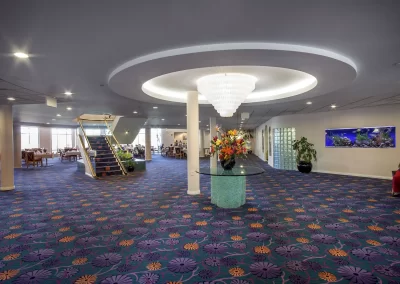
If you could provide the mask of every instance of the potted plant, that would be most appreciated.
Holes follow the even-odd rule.
[[[312,169],[312,160],[317,161],[317,156],[316,158],[317,153],[315,149],[314,148],[314,144],[311,143],[307,141],[307,138],[303,137],[302,136],[300,140],[294,140],[292,146],[294,151],[295,149],[296,153],[296,158],[298,170],[303,173],[310,173]]]
[[[234,167],[235,163],[235,158],[237,157],[244,156],[245,158],[247,152],[245,139],[242,138],[242,133],[237,131],[236,129],[227,131],[228,132],[224,132],[217,126],[217,131],[221,137],[215,136],[211,141],[211,147],[210,151],[211,155],[218,154],[221,165],[224,170],[230,170]]]
[[[128,172],[133,172],[134,170],[134,162],[131,158],[130,160],[126,160],[124,163],[125,167]]]

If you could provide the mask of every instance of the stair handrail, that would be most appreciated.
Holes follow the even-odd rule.
[[[123,150],[122,146],[120,144],[116,138],[113,132],[108,124],[106,119],[105,118],[104,122],[107,128],[111,134],[115,141],[119,149]],[[112,143],[111,144],[112,146]]]
[[[105,138],[110,148],[113,153],[113,154],[117,160],[118,163],[123,173],[123,175],[127,175],[127,171],[126,171],[125,167],[121,161],[119,157],[115,151],[114,147],[113,147],[111,142],[107,136],[106,134],[105,137]]]
[[[92,150],[92,148],[88,138],[86,134],[81,120],[79,119],[78,121],[80,125],[82,132],[85,138],[89,148],[89,150]],[[84,147],[84,144],[83,145]]]
[[[81,134],[78,134],[80,142],[81,142],[82,149],[83,155],[84,155],[86,160],[88,164],[93,178],[97,178],[97,176],[94,169],[89,156],[86,150],[85,146],[84,141]]]

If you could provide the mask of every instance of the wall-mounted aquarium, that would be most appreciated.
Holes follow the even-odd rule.
[[[359,148],[396,148],[396,128],[393,126],[379,126],[377,127],[347,128],[329,129],[325,129],[325,147],[336,147]]]

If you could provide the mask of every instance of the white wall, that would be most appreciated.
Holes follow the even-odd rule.
[[[358,109],[340,111],[338,110],[320,113],[292,115],[275,117],[256,128],[256,137],[255,154],[264,161],[264,155],[261,150],[261,132],[267,124],[273,128],[288,127],[296,127],[296,140],[303,136],[308,138],[310,142],[315,144],[318,161],[313,163],[313,171],[375,177],[380,178],[391,178],[391,171],[396,170],[400,160],[400,142],[399,138],[400,126],[400,105]],[[396,138],[398,147],[385,149],[373,148],[325,148],[325,130],[331,128],[344,128],[373,127],[376,126],[395,126],[397,131]],[[268,163],[272,166],[273,162],[272,153],[269,153]]]

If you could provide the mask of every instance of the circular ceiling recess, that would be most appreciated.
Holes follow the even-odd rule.
[[[108,78],[108,85],[117,94],[133,99],[146,102],[170,104],[185,103],[187,92],[197,90],[197,80],[208,75],[226,73],[235,73],[246,74],[257,78],[255,89],[245,100],[243,104],[252,104],[269,103],[305,99],[328,94],[349,85],[357,76],[356,65],[352,60],[340,54],[327,50],[311,47],[296,45],[269,43],[253,43],[233,43],[193,46],[157,52],[133,59],[119,66],[111,72]],[[205,105],[210,103],[199,93],[199,103]]]
[[[159,99],[176,102],[185,103],[188,90],[197,90],[197,81],[201,78],[208,75],[226,73],[239,73],[254,76],[257,80],[255,89],[246,99],[243,103],[250,103],[261,102],[295,96],[310,90],[317,85],[317,79],[313,76],[304,72],[280,67],[258,66],[224,66],[222,67],[210,67],[185,70],[162,75],[147,81],[142,85],[143,92],[150,96]],[[199,94],[199,104],[210,104],[203,95]]]

